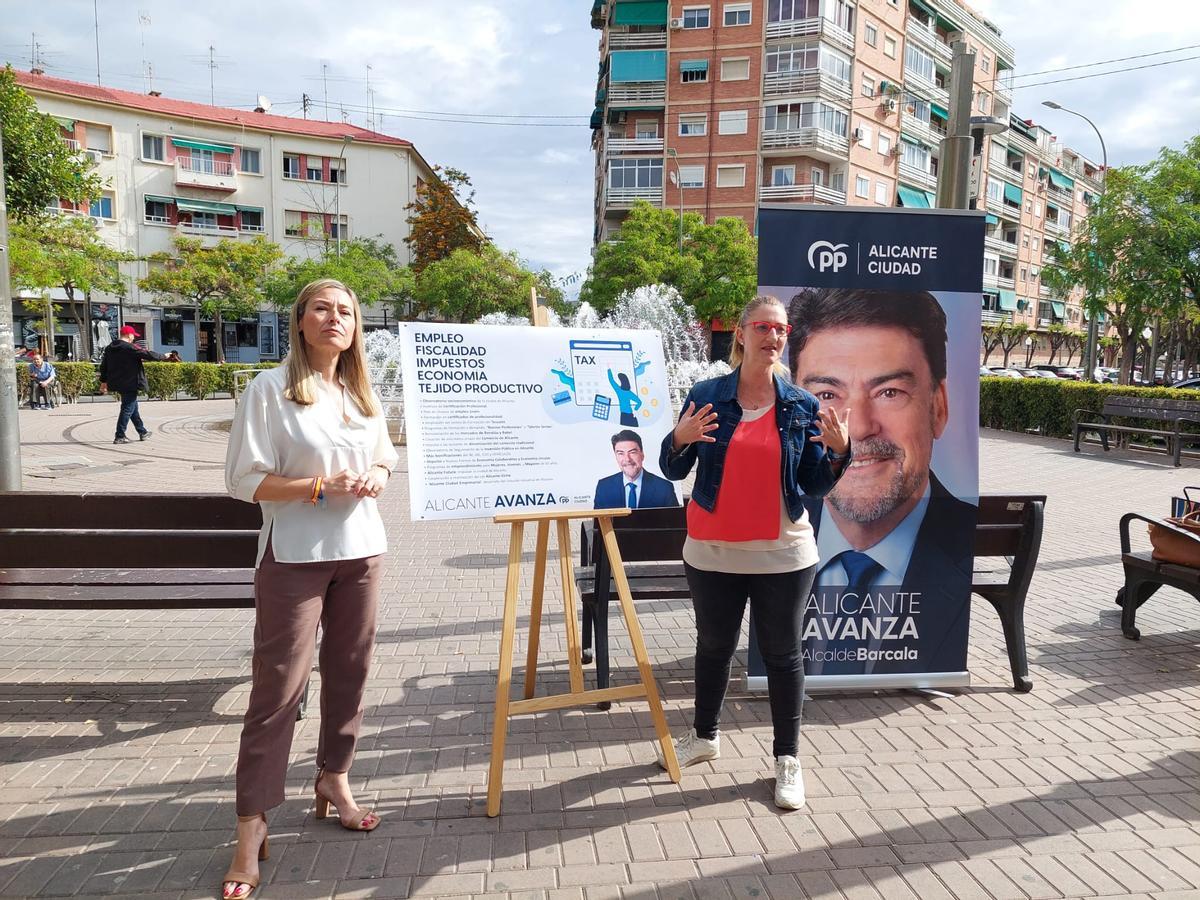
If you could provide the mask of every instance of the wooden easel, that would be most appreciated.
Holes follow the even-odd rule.
[[[604,701],[643,698],[647,700],[671,781],[680,782],[679,768],[622,563],[611,519],[631,514],[631,509],[549,511],[495,515],[494,523],[511,525],[506,587],[488,787],[487,813],[490,818],[499,815],[502,794],[504,757],[508,720],[511,716],[587,705]],[[569,522],[573,520],[597,518],[641,677],[638,684],[584,691],[579,632],[577,624]],[[534,692],[550,528],[551,521],[556,525],[567,637],[570,693],[534,698]],[[524,699],[513,701],[510,697],[523,536],[525,522],[537,522],[536,549]]]

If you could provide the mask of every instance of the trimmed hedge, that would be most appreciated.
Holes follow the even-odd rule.
[[[146,362],[145,367],[148,385],[147,395],[154,399],[172,399],[182,390],[199,399],[204,399],[218,392],[232,393],[234,373],[241,370],[274,368],[278,363],[241,364],[235,363],[218,364],[202,363]],[[73,402],[81,395],[92,395],[99,392],[98,366],[90,362],[53,362],[65,401]],[[28,396],[30,376],[27,363],[18,363],[16,367],[19,390],[22,397]]]
[[[1200,401],[1200,390],[1133,387],[1038,378],[1016,379],[1001,377],[982,377],[980,381],[980,424],[985,427],[1021,432],[1035,430],[1046,436],[1073,438],[1074,410],[1083,409],[1099,414],[1107,396],[1135,396],[1141,398],[1161,398]],[[1113,424],[1142,425],[1144,420],[1113,418]],[[1134,439],[1156,440],[1153,436],[1130,435]]]

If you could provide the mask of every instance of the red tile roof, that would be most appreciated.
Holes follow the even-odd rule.
[[[356,142],[384,144],[412,147],[409,141],[346,123],[317,121],[207,105],[160,96],[153,96],[21,71],[14,71],[17,82],[28,90],[110,105],[143,110],[165,116],[220,124],[235,127],[340,140],[350,134]]]

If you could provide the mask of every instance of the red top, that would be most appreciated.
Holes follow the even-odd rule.
[[[695,503],[688,504],[687,512],[688,535],[693,539],[735,542],[779,539],[782,496],[781,471],[781,449],[775,416],[769,411],[754,420],[740,422],[735,430],[726,453],[724,468],[713,512],[708,512]]]

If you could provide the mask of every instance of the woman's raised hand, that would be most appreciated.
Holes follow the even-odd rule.
[[[822,443],[827,449],[843,456],[848,452],[850,445],[849,429],[850,409],[844,410],[844,417],[839,415],[837,410],[831,407],[824,407],[819,410],[817,420],[814,424],[818,433],[810,438],[810,441]]]
[[[696,442],[715,442],[716,438],[708,433],[718,428],[717,415],[712,409],[712,404],[707,404],[697,410],[694,402],[690,402],[681,417],[673,432],[673,448],[678,450],[687,445]]]

